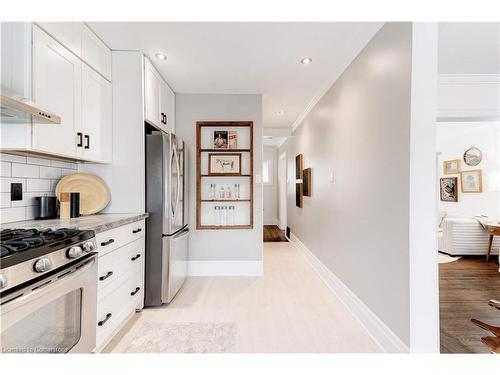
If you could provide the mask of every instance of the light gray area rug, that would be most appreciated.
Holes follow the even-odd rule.
[[[132,353],[225,353],[230,352],[234,349],[237,329],[235,323],[206,323],[196,322],[174,323],[157,323],[147,322],[141,327],[125,350],[125,352]]]

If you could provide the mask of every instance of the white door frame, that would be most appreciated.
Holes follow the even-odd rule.
[[[285,150],[284,152],[279,155],[278,164],[278,188],[279,210],[279,228],[285,231],[287,224],[287,154]]]

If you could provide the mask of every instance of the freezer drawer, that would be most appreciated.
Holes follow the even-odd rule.
[[[170,303],[183,284],[187,275],[188,248],[189,232],[189,228],[185,228],[175,235],[170,237],[163,237],[163,251],[165,252],[163,255],[163,273],[162,277],[163,281],[162,290],[162,303]]]

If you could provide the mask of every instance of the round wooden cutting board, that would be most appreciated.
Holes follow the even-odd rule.
[[[96,213],[104,209],[109,203],[111,199],[111,195],[109,189],[104,181],[100,177],[85,173],[75,173],[63,177],[56,186],[56,197],[60,200],[61,193],[68,192],[80,192],[80,215],[88,215]]]

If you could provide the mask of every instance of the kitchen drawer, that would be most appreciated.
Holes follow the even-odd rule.
[[[118,284],[113,287],[112,285],[119,281],[124,276],[130,275],[139,272],[143,272],[144,268],[144,239],[139,239],[98,258],[98,292],[99,294],[106,289],[115,289]]]
[[[144,294],[143,287],[143,278],[142,273],[136,273],[129,279],[123,283],[121,287],[116,290],[106,298],[98,303],[97,308],[97,325],[96,329],[97,339],[97,348],[101,348],[112,336],[119,327],[123,324],[125,319],[134,312],[136,308],[141,308]]]
[[[138,239],[144,237],[145,229],[145,220],[141,220],[126,225],[96,234],[96,240],[98,247],[99,257],[100,257],[114,250]]]

